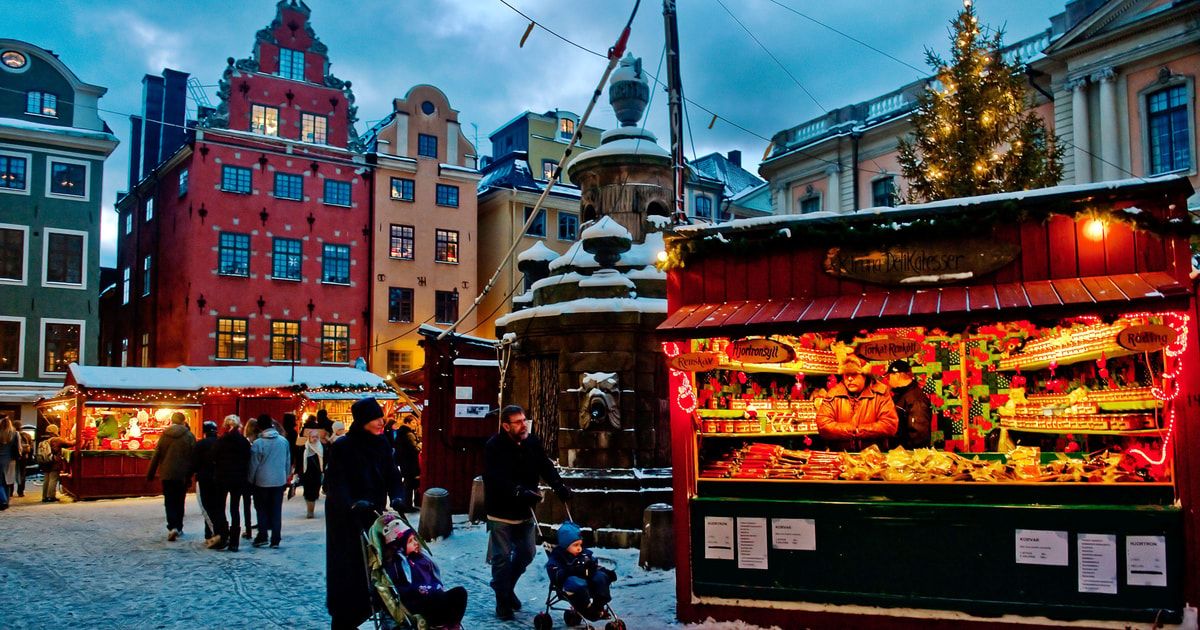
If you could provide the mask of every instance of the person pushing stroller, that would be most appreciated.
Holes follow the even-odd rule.
[[[580,528],[572,522],[565,522],[557,531],[557,547],[550,552],[546,567],[552,588],[563,596],[581,616],[592,621],[608,617],[607,605],[611,601],[610,586],[617,578],[615,571],[600,566],[590,550],[584,548]]]

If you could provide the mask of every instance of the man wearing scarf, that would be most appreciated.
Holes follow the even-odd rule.
[[[344,437],[328,445],[326,452],[326,515],[327,609],[331,613],[333,630],[356,628],[371,615],[371,593],[361,550],[361,532],[373,522],[375,514],[384,510],[390,496],[392,507],[398,511],[404,510],[402,479],[394,463],[391,449],[384,437],[383,410],[374,398],[363,398],[351,407],[353,422]]]

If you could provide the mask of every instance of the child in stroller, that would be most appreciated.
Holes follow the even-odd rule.
[[[467,592],[463,586],[455,587],[447,590],[442,583],[439,569],[430,557],[424,554],[415,531],[407,526],[396,514],[386,513],[380,517],[383,543],[381,558],[382,568],[390,580],[404,608],[410,613],[421,616],[427,627],[434,628],[461,629],[460,623],[467,605]]]
[[[616,573],[610,569],[600,566],[590,550],[584,548],[580,528],[572,522],[565,522],[557,531],[557,547],[550,551],[546,566],[552,589],[562,598],[567,600],[578,614],[590,621],[612,617],[608,604],[611,600],[610,584],[616,580]]]

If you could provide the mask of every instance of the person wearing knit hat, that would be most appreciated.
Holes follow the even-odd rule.
[[[899,423],[894,443],[907,449],[926,448],[930,446],[932,415],[930,398],[915,381],[911,366],[905,360],[896,360],[889,365],[886,377],[898,415]]]
[[[565,522],[559,528],[556,535],[557,545],[550,555],[546,565],[547,572],[552,585],[572,606],[583,617],[592,621],[606,617],[607,605],[611,600],[610,584],[617,578],[614,571],[601,567],[589,549],[584,548],[581,529],[573,522]]]
[[[888,440],[896,434],[898,423],[896,410],[885,385],[876,382],[870,374],[867,362],[857,355],[850,355],[839,366],[841,382],[831,389],[818,408],[816,422],[820,436],[831,450],[859,451],[873,444],[885,449]]]
[[[326,605],[332,619],[332,629],[356,628],[371,615],[370,601],[362,595],[370,591],[360,545],[361,532],[375,521],[374,516],[390,505],[397,513],[405,508],[403,479],[394,463],[391,449],[383,435],[383,408],[374,398],[367,397],[356,401],[351,408],[353,422],[344,436],[332,442],[324,449],[326,494],[325,498],[326,538]]]
[[[468,594],[463,586],[446,589],[442,581],[440,570],[430,557],[422,552],[420,541],[415,531],[405,525],[397,514],[386,512],[375,521],[380,528],[384,544],[382,556],[382,566],[390,578],[404,606],[413,613],[422,615],[430,627],[449,628],[458,628],[466,609]]]

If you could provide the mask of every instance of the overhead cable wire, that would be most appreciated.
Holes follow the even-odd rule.
[[[925,70],[917,67],[891,54],[819,20],[797,10],[776,0],[767,0],[770,2],[782,8],[814,23],[843,37],[844,37],[917,72],[922,76],[925,76]]]
[[[714,0],[751,38],[779,67],[784,73],[788,75],[797,86],[821,109],[828,114],[829,110],[817,99],[815,95],[804,86],[799,80],[758,38],[721,0]]]

